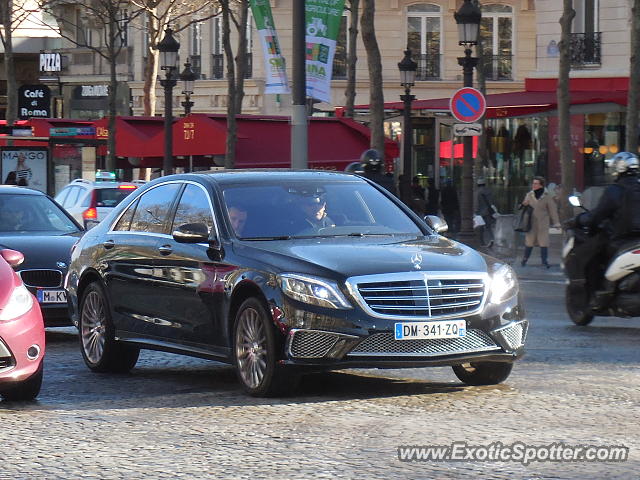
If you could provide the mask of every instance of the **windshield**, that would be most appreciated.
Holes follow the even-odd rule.
[[[115,207],[125,198],[132,192],[136,189],[134,188],[127,189],[117,188],[103,188],[99,189],[96,189],[96,207]]]
[[[326,236],[394,235],[402,234],[423,235],[419,227],[394,203],[371,185],[361,181],[319,182],[315,180],[288,184],[232,185],[226,186],[223,192],[230,224],[238,237],[245,239],[269,239]]]
[[[39,195],[9,194],[0,194],[0,233],[41,232],[73,233],[80,230],[60,208],[47,197]]]

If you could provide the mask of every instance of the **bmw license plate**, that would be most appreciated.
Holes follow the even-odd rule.
[[[37,290],[37,296],[38,302],[43,304],[52,303],[67,303],[66,295],[66,291],[62,289],[58,290],[41,290]]]
[[[430,339],[453,338],[465,337],[466,333],[466,320],[451,320],[449,321],[413,322],[395,323],[395,340]]]

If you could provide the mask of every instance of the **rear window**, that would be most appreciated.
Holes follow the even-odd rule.
[[[136,189],[103,188],[101,189],[96,189],[96,207],[114,207],[120,203],[127,196]]]

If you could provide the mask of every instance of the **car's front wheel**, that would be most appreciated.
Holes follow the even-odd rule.
[[[468,385],[478,386],[485,385],[493,385],[498,384],[506,380],[509,376],[513,367],[513,363],[497,362],[480,362],[476,363],[469,363],[458,365],[452,367],[455,374],[462,382]]]
[[[125,373],[131,370],[137,362],[139,354],[138,348],[118,343],[115,339],[115,329],[111,318],[107,295],[101,284],[96,282],[89,285],[83,293],[80,306],[80,316],[79,327],[81,352],[87,367],[96,372],[102,372]]]
[[[274,329],[266,309],[257,298],[249,298],[243,302],[239,309],[235,319],[233,335],[234,341],[234,357],[237,375],[245,391],[253,396],[273,396],[284,395],[294,390],[297,385],[298,377],[282,366],[277,364],[277,347]]]
[[[31,377],[12,386],[1,394],[4,399],[10,401],[27,401],[35,399],[40,392],[43,378],[43,362],[41,362],[36,372]]]

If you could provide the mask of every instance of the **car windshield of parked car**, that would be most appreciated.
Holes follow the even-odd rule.
[[[362,181],[302,181],[285,184],[237,184],[225,186],[223,192],[229,224],[237,236],[243,239],[278,239],[325,236],[398,235],[424,235],[418,225],[391,200],[371,185]]]
[[[53,202],[47,197],[40,195],[10,194],[0,194],[0,233],[9,234],[45,232],[68,233],[74,233],[79,231],[77,225]]]

